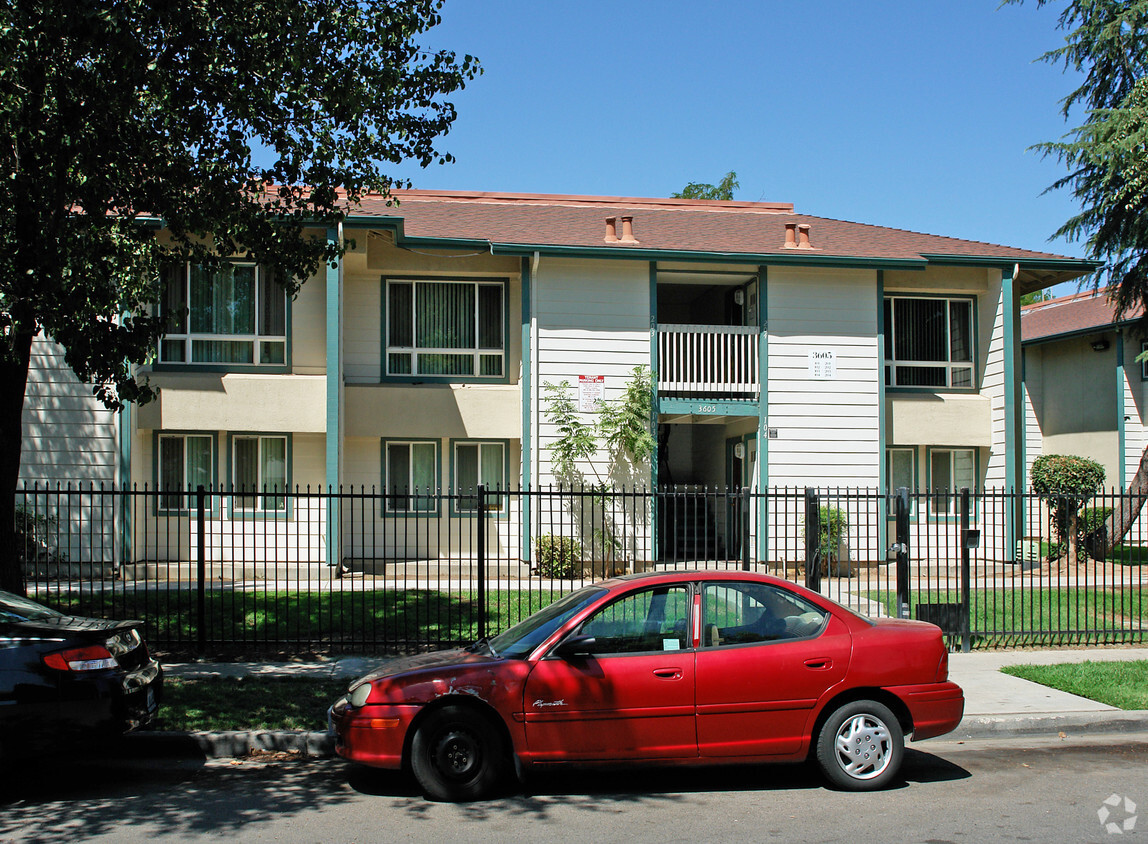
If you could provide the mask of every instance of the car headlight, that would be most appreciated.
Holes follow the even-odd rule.
[[[350,689],[349,700],[351,706],[358,708],[366,704],[372,688],[370,682],[365,682]]]

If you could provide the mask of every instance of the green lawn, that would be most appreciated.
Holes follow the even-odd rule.
[[[1148,660],[1134,661],[1096,662],[1091,661],[1043,666],[1029,665],[1009,666],[1001,669],[1005,673],[1084,697],[1126,710],[1148,710]]]
[[[478,637],[478,597],[476,592],[448,592],[432,590],[399,590],[343,591],[338,589],[321,592],[276,591],[261,593],[232,590],[209,591],[204,598],[208,645],[227,644],[253,651],[304,646],[319,650],[340,650],[356,644],[366,644],[368,650],[386,650],[389,644],[402,646],[410,642],[443,643],[468,643]],[[194,646],[197,636],[195,590],[153,590],[143,591],[88,592],[39,599],[66,613],[123,619],[136,618],[146,621],[144,633],[148,641],[167,647]],[[560,597],[560,591],[516,590],[487,591],[487,632],[494,633],[514,624]]]
[[[342,680],[290,678],[249,678],[238,680],[229,678],[209,679],[166,679],[158,720],[153,729],[169,731],[275,730],[325,730],[327,708],[346,692],[347,682]]]
[[[1132,545],[1117,545],[1109,556],[1108,560],[1121,565],[1132,566],[1139,566],[1148,565],[1148,546]]]

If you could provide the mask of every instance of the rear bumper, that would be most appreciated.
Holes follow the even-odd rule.
[[[887,687],[887,691],[895,695],[903,701],[909,709],[913,724],[913,740],[920,740],[942,735],[952,731],[958,726],[963,716],[964,702],[963,692],[957,684],[949,682],[921,685]]]

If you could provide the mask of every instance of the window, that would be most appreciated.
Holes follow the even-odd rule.
[[[826,613],[797,595],[786,590],[764,584],[735,582],[707,584],[702,593],[702,647],[715,647],[758,643],[784,639],[794,639],[816,635],[824,625]]]
[[[233,508],[238,511],[282,512],[286,510],[287,472],[287,438],[283,436],[236,435],[232,439],[232,462]]]
[[[976,463],[974,449],[929,449],[929,511],[934,514],[956,514],[959,505],[958,490],[968,487],[971,491],[976,488]]]
[[[448,281],[386,280],[386,356],[385,371],[388,376],[500,379],[506,374],[505,345],[506,284],[502,281]]]
[[[624,597],[610,604],[590,617],[581,627],[580,634],[595,637],[595,643],[589,650],[596,655],[622,654],[658,651],[675,651],[690,647],[688,620],[690,604],[689,588],[685,586],[669,586],[641,591]]]
[[[887,297],[884,304],[885,338],[885,384],[892,387],[934,387],[960,389],[974,388],[973,302],[969,299]]]
[[[886,453],[886,478],[888,490],[894,491],[903,487],[913,491],[917,488],[915,468],[915,448],[887,448]]]
[[[383,441],[386,502],[384,511],[396,513],[421,512],[437,512],[438,466],[438,443],[433,441]]]
[[[233,264],[212,272],[198,265],[187,265],[170,273],[165,282],[162,304],[165,312],[174,314],[170,330],[160,342],[159,363],[267,365],[286,365],[286,293],[269,272],[252,264]]]
[[[211,435],[175,434],[162,434],[157,437],[157,482],[160,493],[160,510],[188,510],[195,505],[195,497],[186,493],[200,485],[210,489],[213,483],[214,452],[214,439]]]
[[[454,459],[453,476],[454,493],[458,495],[457,512],[472,513],[478,510],[477,496],[473,495],[481,483],[488,491],[506,490],[506,448],[504,442],[453,442]],[[502,496],[488,496],[485,502],[486,511],[503,511],[505,504]]]

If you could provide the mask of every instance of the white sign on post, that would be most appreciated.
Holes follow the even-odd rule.
[[[604,376],[600,375],[589,376],[585,375],[579,375],[579,412],[593,412],[597,410],[597,402],[604,398]]]
[[[828,350],[810,351],[808,355],[808,374],[811,379],[818,380],[831,380],[836,378],[836,365],[835,352]]]

